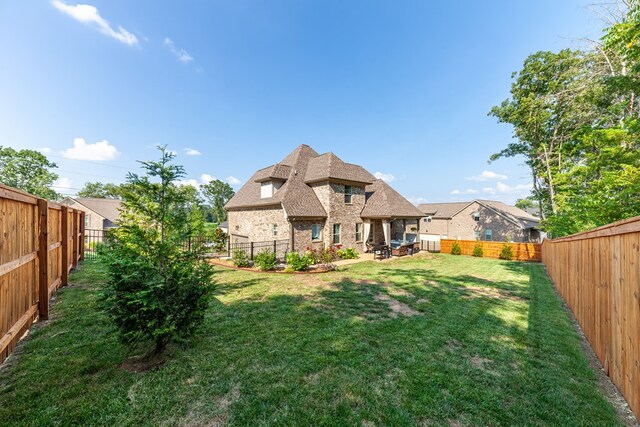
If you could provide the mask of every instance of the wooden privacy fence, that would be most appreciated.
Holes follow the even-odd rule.
[[[472,255],[475,244],[481,244],[483,249],[483,257],[492,258],[499,258],[500,253],[505,242],[484,241],[466,240],[457,240],[461,248],[462,255]],[[526,261],[541,261],[541,244],[533,243],[520,243],[510,242],[513,252],[513,260]],[[453,243],[457,241],[453,239],[441,239],[440,244],[441,253],[450,254]]]
[[[545,240],[542,246],[542,260],[557,289],[574,314],[592,347],[602,364],[605,371],[624,396],[637,417],[640,417],[640,216],[631,219],[604,226],[591,231],[555,240]]]
[[[19,340],[36,318],[47,319],[49,311],[49,301],[52,295],[59,287],[67,284],[69,271],[83,258],[84,213],[31,195],[0,184],[0,364],[4,361],[15,347]]]

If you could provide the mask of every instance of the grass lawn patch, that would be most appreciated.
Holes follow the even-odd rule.
[[[288,276],[218,269],[216,295],[199,335],[191,341],[175,343],[169,347],[166,363],[140,373],[125,368],[131,355],[118,343],[113,327],[94,306],[105,273],[98,263],[89,261],[71,277],[71,285],[59,291],[50,321],[37,326],[0,371],[0,425],[252,425],[367,425],[621,425],[613,408],[601,393],[570,321],[541,264],[441,255],[434,257],[408,257],[387,262],[362,262],[322,275]]]

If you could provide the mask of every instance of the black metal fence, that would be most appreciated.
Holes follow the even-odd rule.
[[[224,242],[216,241],[214,236],[193,236],[184,244],[186,249],[190,249],[196,245],[200,245],[204,247],[203,251],[207,256],[214,257],[231,257],[235,251],[243,250],[252,261],[258,253],[265,251],[277,254],[278,259],[283,260],[289,250],[289,244],[288,240],[277,240],[253,242],[230,242],[227,238]],[[85,258],[92,259],[98,257],[97,248],[99,244],[104,243],[108,230],[94,229],[85,229]]]
[[[97,246],[104,242],[108,230],[100,229],[85,229],[84,244],[84,255],[86,259],[95,259],[98,255],[97,250]]]

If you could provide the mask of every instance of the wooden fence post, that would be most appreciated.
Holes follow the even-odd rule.
[[[73,210],[72,217],[72,231],[73,235],[72,240],[72,266],[74,269],[77,268],[78,262],[78,257],[79,239],[78,241],[79,228],[78,219],[79,215],[77,210]]]
[[[85,248],[85,232],[86,228],[85,224],[86,212],[82,211],[80,213],[80,231],[79,242],[80,260],[84,260],[85,254],[84,256]]]
[[[38,263],[39,267],[38,290],[39,299],[38,306],[39,314],[40,318],[44,320],[48,319],[49,307],[48,280],[49,282],[48,265],[48,201],[43,199],[38,199],[38,214],[39,218],[38,243]]]
[[[61,282],[61,286],[66,286],[68,283],[68,269],[69,263],[68,258],[68,243],[69,239],[68,228],[68,207],[62,204],[60,217],[61,217]]]

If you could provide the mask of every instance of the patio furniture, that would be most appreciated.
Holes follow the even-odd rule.
[[[391,255],[391,251],[388,245],[377,245],[373,247],[374,260],[378,259],[380,260],[389,258]]]

